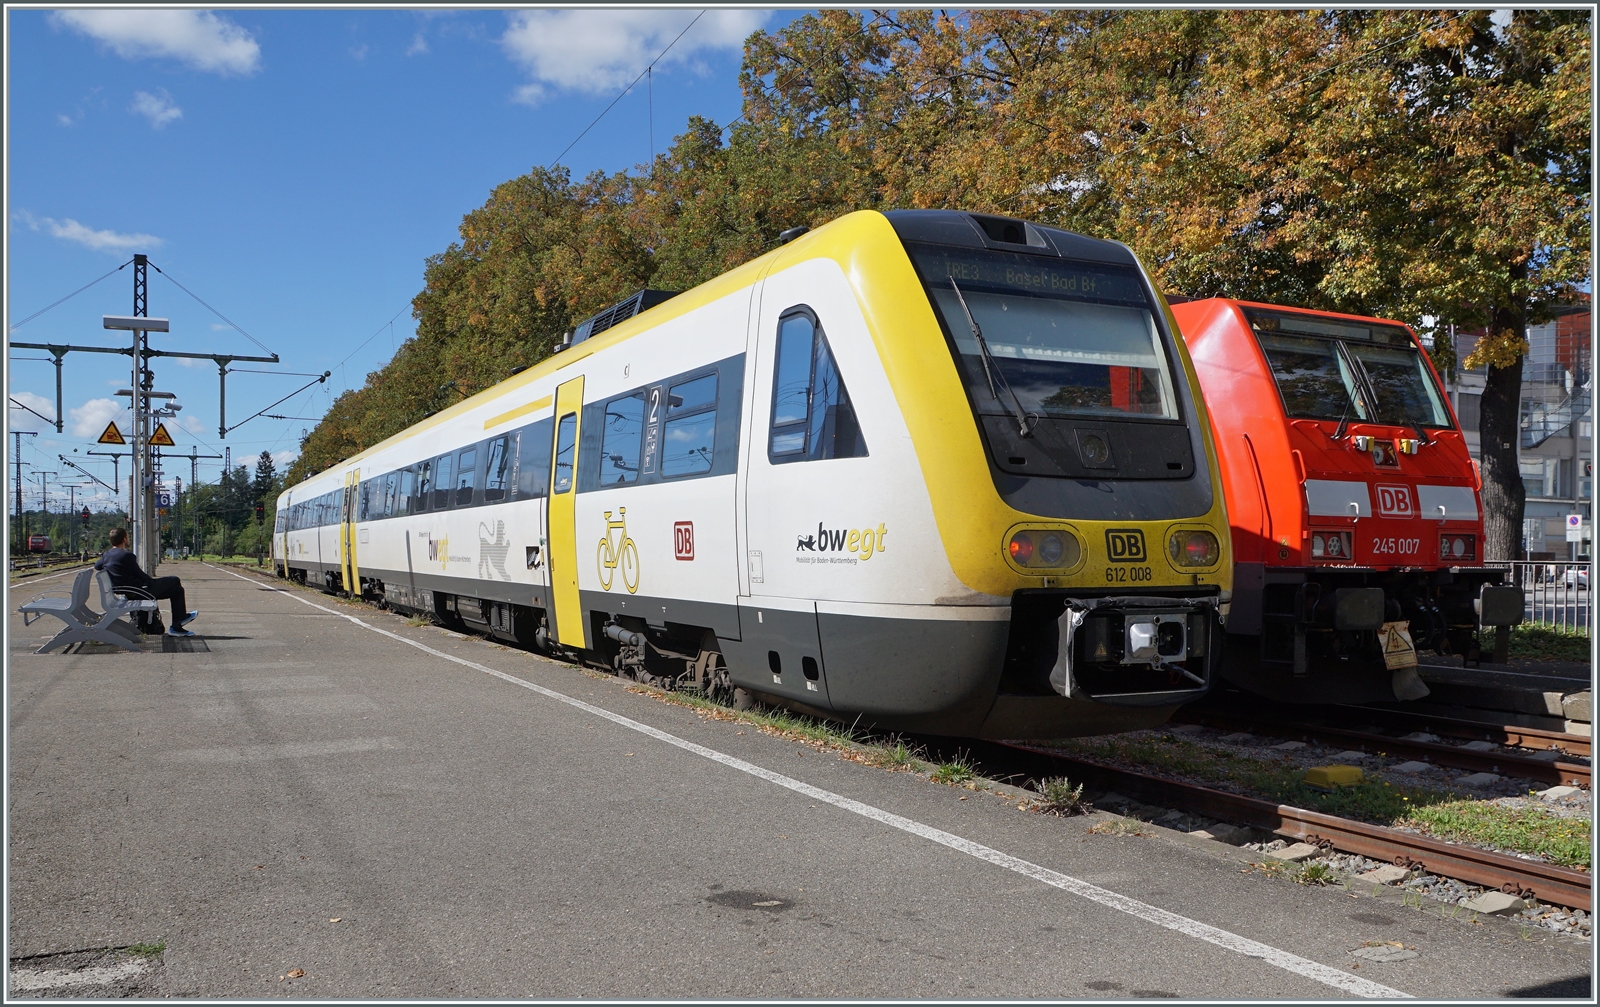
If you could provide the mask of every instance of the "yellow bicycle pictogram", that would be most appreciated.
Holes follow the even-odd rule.
[[[627,534],[625,522],[625,508],[618,508],[617,519],[612,521],[612,511],[603,512],[607,523],[605,536],[598,543],[597,557],[599,576],[602,588],[607,591],[611,589],[613,577],[612,571],[621,565],[624,584],[629,593],[636,593],[639,585],[639,561],[637,548],[634,542]],[[621,533],[620,543],[613,545],[613,530]]]

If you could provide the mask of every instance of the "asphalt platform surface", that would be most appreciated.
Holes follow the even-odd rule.
[[[180,562],[161,569],[184,577],[203,645],[188,653],[32,655],[53,629],[10,617],[8,714],[10,996],[319,997],[809,997],[1331,999],[1400,993],[1427,998],[1590,995],[1589,948],[1568,938],[1526,939],[1496,920],[1487,925],[1240,871],[1240,861],[1161,836],[1089,835],[1086,820],[1019,812],[1014,802],[871,767],[628,690],[619,681],[248,574]],[[1351,956],[1366,942],[1398,941],[1418,954],[1389,964]],[[580,708],[519,681],[589,704]]]

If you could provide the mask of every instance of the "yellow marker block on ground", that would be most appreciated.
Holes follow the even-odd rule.
[[[1307,768],[1302,781],[1313,787],[1330,788],[1355,785],[1362,782],[1364,774],[1362,768],[1346,765],[1333,765]]]

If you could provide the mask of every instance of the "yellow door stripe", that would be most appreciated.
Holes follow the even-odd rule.
[[[576,505],[584,379],[581,375],[558,386],[556,394],[555,422],[551,433],[553,437],[548,502],[549,572],[556,640],[563,645],[587,649],[586,624],[580,600],[576,532]],[[576,415],[572,460],[572,486],[566,493],[555,494],[557,457],[554,439],[559,437],[561,421],[568,413]]]

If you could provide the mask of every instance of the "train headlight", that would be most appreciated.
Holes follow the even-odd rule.
[[[1009,553],[1013,561],[1022,566],[1027,566],[1034,555],[1034,544],[1032,535],[1027,532],[1019,532],[1011,538],[1008,548]]]
[[[1019,567],[1042,570],[1063,570],[1078,566],[1082,556],[1082,550],[1077,537],[1067,530],[1034,528],[1015,531],[1006,542],[1006,553],[1011,562]]]
[[[1440,560],[1467,560],[1475,558],[1475,536],[1465,535],[1442,535],[1440,542]]]
[[[1065,547],[1060,536],[1052,533],[1047,533],[1041,539],[1038,549],[1038,557],[1041,564],[1045,566],[1056,566],[1060,564],[1065,552]]]
[[[1353,538],[1351,532],[1332,530],[1324,530],[1311,532],[1311,558],[1318,561],[1348,563],[1354,559]]]
[[[1170,535],[1168,547],[1169,555],[1174,563],[1181,567],[1191,567],[1202,568],[1215,565],[1220,557],[1220,547],[1216,536],[1208,531],[1196,529],[1180,529]]]

